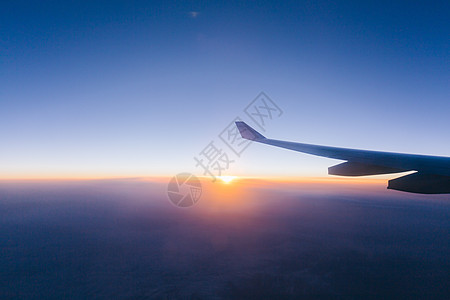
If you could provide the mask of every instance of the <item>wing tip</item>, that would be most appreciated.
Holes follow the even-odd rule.
[[[242,121],[236,121],[235,123],[242,137],[242,138],[254,141],[258,141],[266,139],[266,138],[254,129]]]

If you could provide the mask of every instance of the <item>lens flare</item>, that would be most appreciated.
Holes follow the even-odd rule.
[[[219,178],[226,184],[228,184],[232,182],[236,177],[237,176],[220,176]]]

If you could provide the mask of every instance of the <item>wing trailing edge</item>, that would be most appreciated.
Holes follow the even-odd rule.
[[[332,175],[345,176],[360,176],[377,175],[384,174],[399,173],[404,172],[410,170],[383,166],[381,165],[366,164],[357,162],[350,162],[348,161],[328,168],[328,174]]]

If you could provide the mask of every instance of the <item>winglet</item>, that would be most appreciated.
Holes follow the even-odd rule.
[[[236,121],[235,123],[241,135],[244,139],[246,139],[254,141],[258,141],[266,139],[265,137],[255,130],[248,125],[244,122],[240,121]]]

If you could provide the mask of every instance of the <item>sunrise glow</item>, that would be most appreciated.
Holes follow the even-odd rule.
[[[230,184],[236,177],[237,176],[220,176],[219,178],[226,184]]]

